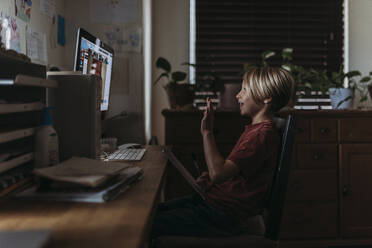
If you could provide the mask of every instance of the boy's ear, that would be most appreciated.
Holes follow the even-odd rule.
[[[263,104],[267,104],[271,103],[272,99],[272,97],[268,97],[270,98],[265,98],[263,102],[265,103]]]

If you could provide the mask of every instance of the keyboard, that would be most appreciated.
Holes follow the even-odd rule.
[[[106,160],[111,161],[137,161],[141,160],[146,151],[146,149],[144,148],[140,148],[138,149],[120,149],[110,154],[106,157]]]

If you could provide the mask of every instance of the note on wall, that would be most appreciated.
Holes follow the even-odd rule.
[[[114,23],[135,23],[139,22],[140,5],[139,5],[141,1],[137,0],[90,0],[90,10],[91,22],[96,23],[107,23],[105,24]]]
[[[40,0],[40,12],[45,15],[50,17],[51,18],[56,15],[56,0]]]
[[[123,25],[108,25],[105,28],[104,42],[110,45],[114,50],[116,54],[120,53],[131,52],[136,52],[140,53],[142,46],[142,31],[141,27],[137,26],[131,27],[127,27]]]
[[[58,15],[58,44],[62,46],[66,45],[65,44],[65,21],[64,17],[63,17],[60,15]]]
[[[28,28],[26,34],[26,38],[27,54],[31,59],[34,62],[39,62],[43,64],[47,64],[47,53],[46,40],[46,36],[45,34],[40,32],[34,31],[29,27]]]
[[[15,16],[19,18],[28,23],[30,22],[31,15],[32,1],[33,0],[14,0],[15,12]]]
[[[24,24],[16,18],[5,14],[6,13],[1,13],[0,16],[0,31],[1,41],[4,45],[6,49],[11,49],[16,51],[20,53],[26,54],[25,30],[25,24]]]

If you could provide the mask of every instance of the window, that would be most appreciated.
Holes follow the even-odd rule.
[[[293,48],[293,63],[304,66],[333,71],[339,69],[343,61],[343,1],[335,0],[233,0],[227,1],[217,0],[195,0],[196,24],[196,47],[195,51],[196,57],[196,80],[201,79],[206,73],[215,72],[223,82],[240,83],[244,63],[261,65],[261,52],[269,50],[277,52],[276,56],[268,61],[273,65],[280,65],[281,61],[280,52],[282,48],[289,47]]]

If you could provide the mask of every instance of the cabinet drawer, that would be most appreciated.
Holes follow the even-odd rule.
[[[341,119],[340,122],[340,138],[341,142],[372,142],[372,119],[370,118],[357,118],[353,119]]]
[[[296,120],[296,137],[295,135],[296,142],[308,142],[310,138],[310,121],[307,119],[300,119]]]
[[[337,175],[336,170],[313,170],[309,171],[303,170],[296,170],[291,172],[287,188],[286,202],[311,201],[337,201]]]
[[[299,168],[337,168],[337,144],[298,144],[296,147],[296,167]]]
[[[316,119],[311,121],[311,140],[314,142],[336,142],[337,140],[337,120],[335,119]]]
[[[292,238],[296,239],[311,238],[323,238],[327,237],[329,238],[337,236],[338,214],[338,210],[336,201],[331,203],[302,204],[287,204],[284,209],[283,218],[281,226],[281,231],[280,235],[281,239],[285,239]]]

